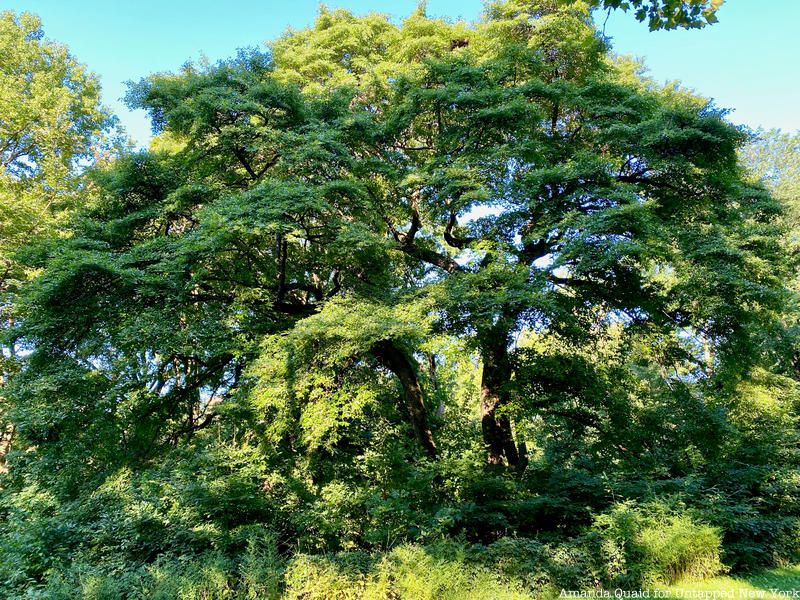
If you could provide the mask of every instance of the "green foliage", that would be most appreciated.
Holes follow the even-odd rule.
[[[29,13],[17,14],[4,10],[0,15],[0,74],[3,84],[0,112],[3,116],[0,126],[0,264],[2,268],[0,291],[4,292],[11,283],[23,277],[13,258],[13,252],[36,237],[51,234],[79,200],[82,183],[76,176],[81,163],[88,164],[101,149],[100,136],[110,125],[109,114],[100,106],[100,88],[97,79],[62,46],[45,38],[39,18]]]
[[[621,9],[625,11],[633,10],[636,19],[641,22],[647,20],[650,31],[665,29],[687,28],[700,28],[717,22],[716,13],[723,4],[725,0],[595,0],[593,4],[604,9]]]
[[[231,599],[249,600],[262,599],[276,599],[284,597],[281,592],[284,563],[269,547],[251,542],[247,549],[234,560],[218,552],[205,553],[193,557],[164,555],[150,565],[121,573],[110,573],[99,571],[86,564],[76,563],[65,573],[54,574],[36,597],[66,599],[74,598],[101,599],[129,598],[136,599],[177,599],[182,600]]]
[[[695,522],[689,514],[678,513],[661,503],[652,503],[637,507],[629,503],[614,505],[609,512],[597,517],[594,526],[603,541],[603,551],[607,554],[615,582],[627,586],[662,584],[670,585],[685,579],[700,580],[712,577],[724,570],[721,560],[721,538],[719,530],[713,527]]]
[[[477,565],[467,563],[457,550],[443,553],[436,547],[428,548],[407,545],[398,547],[376,561],[374,557],[354,555],[309,557],[300,556],[293,561],[287,573],[287,598],[381,599],[385,598],[454,599],[492,598],[520,600],[533,597],[520,583],[511,579],[501,578]]]
[[[380,15],[323,9],[314,27],[285,34],[265,53],[249,51],[215,65],[187,65],[179,73],[155,75],[131,86],[129,102],[148,111],[158,134],[150,150],[126,153],[80,176],[81,207],[64,224],[64,235],[50,235],[13,256],[32,276],[15,297],[6,338],[2,415],[13,431],[0,484],[0,583],[10,596],[227,598],[288,597],[528,598],[570,589],[647,585],[797,559],[800,520],[796,268],[786,237],[793,226],[790,182],[793,146],[785,139],[750,158],[752,173],[739,162],[748,137],[705,99],[674,86],[659,87],[613,56],[592,22],[591,4],[510,0],[491,4],[476,25],[430,19],[421,7],[400,25]],[[716,3],[630,2],[661,27],[711,21]]]
[[[39,18],[29,13],[16,14],[10,11],[0,11],[0,80],[2,84],[0,130],[0,328],[4,334],[16,317],[15,292],[31,274],[27,264],[16,256],[17,252],[50,237],[64,234],[69,217],[87,195],[86,183],[80,174],[91,164],[104,162],[114,154],[114,146],[106,137],[114,121],[100,103],[100,90],[97,78],[73,57],[65,47],[45,38]],[[5,460],[16,434],[16,424],[9,414],[11,410],[4,389],[0,394],[0,472],[5,470]],[[4,339],[0,341],[0,384],[4,387],[11,375],[20,371],[21,362],[16,345]]]

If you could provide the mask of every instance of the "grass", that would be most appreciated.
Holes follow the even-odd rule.
[[[658,597],[688,600],[785,600],[793,598],[800,599],[800,564],[792,567],[777,568],[756,572],[748,575],[730,576],[721,576],[697,582],[684,582],[671,586],[657,589],[667,593],[662,597],[659,593]]]

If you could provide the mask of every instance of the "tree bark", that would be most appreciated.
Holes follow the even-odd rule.
[[[15,426],[11,423],[5,423],[0,431],[0,473],[4,473],[7,472],[6,463],[6,456],[12,445],[15,432]]]
[[[415,436],[427,455],[431,458],[436,458],[437,450],[429,424],[422,391],[416,371],[410,358],[392,342],[387,340],[376,343],[372,351],[382,364],[399,378],[404,391],[404,398],[409,417]]]
[[[513,438],[510,419],[504,414],[498,414],[498,411],[508,404],[509,398],[507,387],[510,380],[511,370],[507,346],[507,332],[499,335],[495,332],[484,346],[482,352],[483,371],[481,380],[480,403],[480,413],[483,438],[487,454],[487,463],[500,466],[505,462],[510,466],[516,466],[519,462],[519,454]]]

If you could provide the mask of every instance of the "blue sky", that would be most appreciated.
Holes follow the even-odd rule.
[[[119,99],[125,94],[125,80],[136,80],[153,72],[177,70],[185,61],[206,55],[211,61],[232,56],[239,47],[260,45],[282,33],[288,27],[299,28],[312,23],[320,3],[316,0],[269,1],[265,0],[40,0],[4,0],[2,8],[37,13],[42,19],[46,36],[67,44],[75,55],[102,78],[105,100],[119,116],[132,139],[146,144],[150,133],[149,124],[143,112],[130,112]],[[604,27],[617,53],[641,56],[656,81],[680,80],[686,86],[714,99],[718,106],[734,109],[729,120],[751,126],[800,131],[800,36],[797,32],[800,21],[800,0],[728,0],[719,13],[719,24],[700,30],[651,33],[628,14],[613,12]],[[401,18],[414,10],[417,0],[329,0],[329,6],[343,6],[359,13],[378,10]],[[428,0],[428,12],[432,15],[476,19],[483,6],[482,0]]]

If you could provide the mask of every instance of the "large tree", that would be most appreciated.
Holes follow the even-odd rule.
[[[783,301],[779,206],[762,188],[747,183],[735,153],[746,137],[706,101],[676,88],[660,89],[612,59],[585,6],[512,1],[490,5],[477,27],[428,18],[420,8],[400,27],[380,16],[323,11],[314,28],[288,34],[273,44],[271,56],[249,52],[219,65],[153,77],[132,88],[131,102],[150,111],[159,136],[150,150],[126,157],[96,176],[96,195],[74,224],[72,236],[28,256],[41,273],[27,290],[15,336],[31,350],[28,366],[14,381],[14,415],[24,446],[38,449],[17,458],[67,494],[119,465],[143,460],[207,427],[232,406],[246,407],[248,425],[261,430],[277,465],[304,458],[315,482],[329,480],[373,443],[381,423],[400,421],[422,456],[439,457],[438,405],[436,338],[456,340],[473,350],[481,363],[477,417],[488,464],[524,467],[524,431],[538,419],[563,419],[591,428],[603,401],[585,391],[554,395],[552,365],[559,355],[517,346],[519,336],[548,336],[552,348],[578,348],[615,330],[659,340],[681,361],[683,375],[662,374],[667,388],[692,384],[722,393],[735,387],[762,358],[755,332],[775,327]]]
[[[736,149],[746,138],[701,98],[632,79],[625,66],[612,64],[584,9],[513,1],[488,6],[486,21],[475,31],[426,19],[418,11],[398,33],[376,19],[360,21],[345,13],[325,14],[315,28],[276,43],[276,76],[300,82],[306,65],[313,65],[317,78],[305,81],[311,94],[327,86],[355,85],[374,134],[364,140],[359,167],[374,210],[380,214],[397,249],[427,272],[420,282],[440,301],[441,325],[455,335],[471,337],[482,358],[481,419],[489,463],[518,462],[509,413],[517,372],[530,367],[512,357],[513,337],[526,328],[572,337],[589,335],[597,320],[623,320],[633,327],[654,327],[668,331],[693,330],[715,350],[715,368],[747,355],[747,322],[769,317],[781,301],[776,215],[781,209],[762,189],[747,185],[737,164]],[[422,23],[427,35],[403,64],[396,64],[409,43],[421,39]]]
[[[613,530],[614,523],[693,532],[695,517],[724,529],[726,556],[740,564],[791,555],[797,545],[797,382],[790,377],[794,295],[784,284],[794,268],[787,254],[785,206],[749,174],[736,156],[749,137],[706,100],[675,86],[659,87],[610,52],[585,3],[507,1],[491,4],[475,26],[429,18],[421,7],[399,26],[383,16],[324,10],[312,27],[283,35],[265,53],[246,51],[227,61],[150,77],[131,87],[130,103],[149,111],[157,134],[150,149],[126,154],[88,174],[68,230],[17,255],[34,276],[21,290],[9,336],[26,360],[8,385],[9,413],[18,430],[0,493],[0,576],[18,589],[49,577],[84,578],[84,565],[98,565],[114,577],[175,553],[258,563],[264,527],[284,551],[379,550],[407,540],[433,540],[455,533],[485,544],[513,534],[537,570],[541,560],[574,572],[572,546],[551,551],[545,540],[579,536],[619,499],[643,502],[649,508],[617,507],[577,544],[602,563],[614,551],[613,569],[592,578],[613,584],[620,556],[630,565],[641,536]],[[477,549],[492,559],[499,547]]]
[[[99,179],[100,195],[70,239],[45,255],[47,268],[32,289],[19,335],[36,350],[20,383],[22,396],[40,394],[42,378],[86,383],[87,391],[64,389],[64,403],[88,406],[64,411],[73,420],[91,409],[118,434],[119,457],[153,450],[153,441],[179,438],[211,423],[221,401],[237,390],[258,345],[320,311],[332,297],[343,295],[374,306],[375,324],[354,321],[348,334],[336,319],[327,319],[331,335],[317,329],[317,348],[355,338],[349,353],[332,352],[331,382],[317,381],[321,398],[369,360],[397,377],[411,430],[430,457],[437,455],[416,355],[421,341],[391,317],[436,302],[432,329],[468,340],[481,359],[480,420],[489,464],[520,464],[513,424],[515,410],[580,416],[583,409],[545,403],[520,388],[537,359],[514,350],[514,338],[524,331],[538,331],[576,342],[596,334],[598,324],[622,323],[630,330],[650,329],[677,341],[688,331],[704,347],[702,378],[747,372],[751,323],[767,322],[781,302],[777,206],[764,191],[745,182],[735,154],[745,137],[705,101],[679,90],[657,88],[610,59],[584,5],[552,6],[515,0],[491,5],[476,29],[429,18],[419,9],[399,28],[378,15],[357,18],[343,11],[323,12],[313,29],[291,33],[274,43],[272,57],[251,53],[215,67],[150,78],[132,89],[131,101],[150,110],[160,137],[151,151],[124,159]],[[32,443],[53,437],[56,426],[22,418]],[[318,410],[307,394],[298,410]],[[296,451],[294,438],[286,431],[282,441]],[[31,415],[38,401],[28,401],[23,411]],[[41,410],[55,401],[48,393]]]

